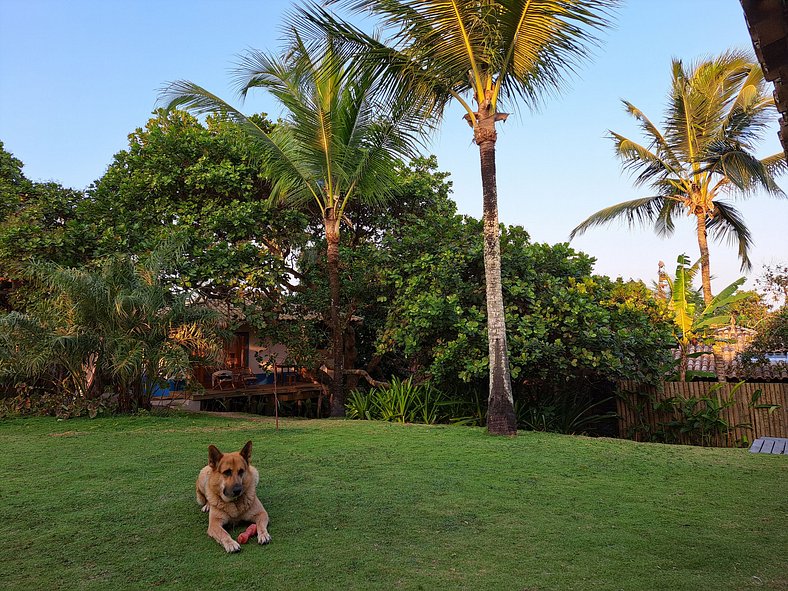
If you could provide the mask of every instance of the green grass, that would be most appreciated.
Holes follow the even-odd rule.
[[[680,590],[788,589],[786,495],[787,458],[750,454],[745,450],[691,448],[523,432],[515,439],[494,438],[474,428],[413,426],[351,421],[285,421],[277,433],[272,422],[189,415],[78,420],[29,419],[0,422],[0,549],[0,589],[289,589]],[[254,441],[253,460],[262,473],[258,494],[271,515],[272,543],[266,547],[250,544],[231,556],[206,535],[207,519],[194,500],[194,479],[206,460],[209,443],[226,450],[239,449],[248,438]]]

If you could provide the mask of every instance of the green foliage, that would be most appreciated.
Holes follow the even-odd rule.
[[[645,285],[591,275],[593,259],[564,245],[531,244],[523,228],[511,227],[501,229],[503,287],[505,296],[511,370],[521,428],[551,428],[567,432],[598,430],[610,416],[597,405],[610,396],[610,383],[620,378],[651,382],[661,379],[670,361],[670,318],[664,305],[656,301]],[[404,233],[383,237],[384,258],[378,264],[382,281],[380,302],[389,308],[377,338],[377,355],[396,373],[430,380],[443,391],[453,393],[444,410],[453,423],[484,425],[488,369],[483,278],[484,271],[480,223],[472,218],[427,211],[410,221]]]
[[[248,310],[250,316],[267,315],[298,275],[293,267],[293,252],[303,245],[306,218],[300,213],[284,210],[269,202],[270,184],[260,170],[259,158],[252,144],[235,123],[219,117],[208,117],[204,125],[184,112],[165,113],[159,109],[144,127],[130,134],[128,148],[116,154],[106,173],[85,194],[53,185],[32,183],[23,178],[20,162],[0,149],[0,211],[6,215],[0,216],[0,277],[15,280],[13,293],[6,284],[0,303],[7,309],[24,310],[25,291],[20,270],[29,259],[48,261],[71,267],[87,265],[100,257],[131,254],[144,256],[163,242],[179,243],[183,250],[172,273],[162,280],[206,298],[247,303],[257,299],[265,302]],[[270,129],[272,124],[263,116],[254,116],[260,127]]]
[[[517,418],[518,428],[535,431],[540,431],[570,434],[580,434],[597,433],[606,422],[617,417],[613,411],[605,411],[604,407],[608,406],[613,397],[602,398],[589,396],[584,392],[573,391],[554,397],[535,396],[516,401],[515,408]]]
[[[122,410],[149,406],[153,390],[170,379],[190,379],[193,362],[208,362],[218,355],[221,345],[218,313],[190,302],[186,294],[173,294],[159,279],[165,274],[164,252],[160,251],[141,263],[120,256],[104,259],[96,270],[66,268],[50,263],[30,264],[25,278],[37,287],[37,296],[26,314],[15,312],[0,316],[0,356],[3,375],[17,382],[36,380],[47,392],[62,390],[72,396],[85,400],[101,398],[105,394],[114,394]]]
[[[704,307],[699,309],[691,300],[691,283],[697,264],[690,266],[688,257],[682,254],[678,258],[675,279],[667,278],[671,291],[671,299],[669,306],[673,319],[673,334],[680,351],[679,364],[679,376],[681,381],[686,380],[690,346],[699,342],[710,345],[717,342],[714,331],[731,323],[731,305],[750,296],[747,292],[736,293],[737,288],[746,281],[743,276],[725,288]]]
[[[777,263],[773,265],[764,265],[761,276],[756,279],[756,285],[765,292],[773,304],[779,305],[788,303],[788,265],[781,263]]]
[[[588,378],[655,380],[667,361],[670,330],[666,314],[644,286],[591,275],[593,260],[563,244],[551,246],[530,243],[524,229],[512,226],[501,231],[503,283],[507,316],[511,371],[518,390],[535,385],[547,393],[557,390],[570,391]],[[480,222],[469,218],[428,213],[408,226],[408,233],[390,241],[383,239],[388,251],[385,264],[381,266],[389,311],[384,329],[378,336],[378,354],[400,359],[402,370],[430,376],[443,391],[453,391],[464,383],[483,388],[488,369],[484,303],[482,246]]]
[[[0,310],[24,309],[27,296],[23,281],[23,270],[31,259],[43,259],[67,265],[83,264],[92,248],[92,239],[89,226],[77,213],[85,198],[81,192],[65,188],[55,183],[38,183],[27,180],[22,171],[23,163],[6,151],[0,141]]]
[[[717,384],[710,389],[708,395],[698,398],[693,397],[687,398],[673,397],[652,405],[655,411],[672,415],[672,419],[658,423],[662,429],[657,435],[666,442],[671,443],[685,441],[684,435],[693,445],[711,446],[721,438],[725,439],[737,428],[751,427],[747,424],[731,424],[724,416],[725,411],[736,404],[735,396],[736,392],[743,382],[739,382],[731,391],[727,398],[721,397],[719,391],[725,384]]]
[[[401,380],[395,377],[388,386],[372,388],[366,392],[355,390],[350,393],[346,404],[348,417],[355,419],[378,420],[403,423],[415,423],[434,424],[440,421],[443,417],[441,410],[445,396],[429,384],[414,385],[412,379]]]
[[[753,290],[739,292],[742,296],[742,298],[722,308],[723,311],[729,314],[736,325],[744,327],[758,330],[768,317],[770,312],[769,306],[765,303],[765,296]]]
[[[179,243],[183,251],[171,280],[180,287],[209,298],[241,304],[254,299],[266,299],[265,309],[276,303],[294,275],[292,252],[301,246],[306,218],[300,214],[277,207],[268,200],[271,188],[268,178],[263,174],[254,144],[236,124],[221,117],[208,117],[204,124],[185,112],[158,110],[145,126],[130,135],[128,148],[118,153],[105,174],[90,190],[90,198],[83,208],[85,216],[92,220],[97,238],[96,256],[121,252],[145,253],[153,249],[164,240]],[[255,118],[261,128],[270,130],[273,126],[263,115]],[[249,314],[260,313],[252,308]]]
[[[0,419],[25,416],[54,416],[60,419],[68,419],[80,417],[95,418],[101,415],[112,413],[118,407],[111,400],[99,398],[87,398],[77,392],[71,391],[65,388],[59,388],[49,391],[40,387],[24,383],[17,383],[15,389],[15,393],[0,400]]]
[[[739,357],[745,366],[769,365],[770,361],[767,354],[777,352],[785,352],[788,348],[788,305],[784,305],[768,315],[758,328],[756,335],[747,348]]]

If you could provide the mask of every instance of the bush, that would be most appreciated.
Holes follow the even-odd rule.
[[[598,434],[606,429],[608,422],[616,417],[616,413],[607,409],[614,397],[599,398],[580,391],[573,391],[568,393],[551,396],[540,396],[524,397],[515,401],[515,410],[518,428],[535,431],[541,431],[568,434]]]
[[[220,351],[222,331],[219,314],[211,308],[190,304],[188,294],[171,292],[159,279],[165,273],[161,251],[142,262],[120,255],[101,260],[96,269],[73,269],[47,263],[29,264],[27,272],[31,289],[36,297],[26,313],[14,312],[0,315],[0,377],[18,383],[40,383],[46,391],[60,393],[76,400],[97,400],[111,392],[124,412],[150,407],[152,393],[158,385],[176,377],[190,378],[193,363],[214,360]]]
[[[414,385],[411,378],[404,380],[394,378],[388,387],[372,388],[366,392],[358,390],[351,391],[346,404],[347,416],[352,419],[381,420],[390,422],[436,424],[444,418],[441,409],[445,404],[444,395],[429,384]]]
[[[116,408],[109,400],[96,398],[90,399],[76,393],[68,392],[64,390],[54,391],[48,391],[23,383],[16,385],[16,394],[3,398],[0,402],[0,419],[23,416],[54,416],[61,419],[84,417],[94,418],[100,415],[114,412]]]

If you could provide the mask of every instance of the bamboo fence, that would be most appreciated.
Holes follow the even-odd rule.
[[[682,416],[678,406],[656,410],[654,406],[673,398],[687,400],[694,399],[699,401],[695,408],[700,411],[708,407],[703,398],[710,398],[715,403],[727,401],[733,391],[733,403],[720,411],[719,417],[727,425],[704,438],[703,444],[721,447],[747,446],[758,437],[788,437],[788,383],[744,383],[736,389],[737,382],[666,382],[659,388],[644,386],[632,381],[619,382],[619,395],[617,401],[619,436],[640,441],[662,440],[685,444],[699,444],[699,434],[688,429],[681,429],[681,424],[687,425],[686,416]],[[753,402],[753,396],[759,389],[762,394]]]

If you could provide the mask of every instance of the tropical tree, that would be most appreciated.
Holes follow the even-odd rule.
[[[245,315],[272,314],[279,308],[283,293],[298,287],[301,278],[293,265],[293,255],[302,245],[307,218],[302,214],[269,201],[270,185],[254,153],[253,144],[237,124],[222,117],[207,117],[204,124],[188,113],[158,109],[147,123],[130,134],[127,148],[116,153],[105,173],[90,189],[78,212],[85,225],[89,225],[96,243],[95,256],[99,257],[121,252],[146,253],[163,242],[176,242],[182,247],[169,281],[207,300],[227,302],[244,309]],[[266,131],[274,127],[264,116],[253,115],[256,124]]]
[[[645,383],[662,377],[662,368],[671,341],[670,320],[644,285],[618,282],[592,274],[594,259],[563,244],[532,244],[523,227],[507,226],[502,231],[502,280],[506,300],[512,371],[515,398],[528,390],[536,390],[545,400],[552,394],[570,394],[597,379],[634,379]],[[478,288],[484,273],[481,221],[469,217],[430,211],[430,215],[412,223],[406,238],[387,237],[381,272],[388,314],[376,340],[379,354],[398,363],[401,376],[429,379],[444,392],[484,389],[489,371],[484,326],[484,291]]]
[[[23,163],[6,150],[0,140],[0,310],[22,310],[25,305],[25,283],[23,279],[24,270],[31,259],[47,260],[66,265],[79,265],[89,258],[94,240],[88,224],[81,220],[78,212],[85,199],[83,192],[63,187],[53,182],[38,183],[27,179],[23,173]]]
[[[764,265],[762,269],[761,276],[754,281],[758,287],[764,291],[766,295],[772,302],[775,306],[785,305],[788,301],[788,264],[779,262],[772,265]]]
[[[454,100],[465,110],[465,119],[473,131],[473,138],[479,149],[482,181],[487,330],[489,357],[489,387],[488,428],[491,433],[512,435],[516,433],[502,292],[495,156],[496,123],[509,117],[502,109],[503,103],[521,100],[530,106],[536,105],[544,92],[559,88],[564,78],[587,53],[588,45],[594,42],[594,32],[607,24],[607,11],[618,4],[618,0],[336,0],[336,4],[380,17],[384,30],[394,31],[389,41],[382,42],[314,4],[300,10],[293,19],[301,31],[313,26],[343,40],[341,50],[349,55],[363,54],[378,66],[381,78],[389,87],[422,98],[438,119]]]
[[[740,356],[741,361],[746,365],[755,364],[763,364],[768,366],[771,362],[769,355],[786,351],[788,347],[788,306],[784,305],[768,315],[758,327],[757,333],[746,349]]]
[[[761,68],[743,52],[729,51],[717,57],[695,63],[688,68],[679,60],[673,60],[671,89],[662,132],[632,103],[623,100],[626,111],[637,120],[648,141],[646,146],[611,131],[610,136],[625,169],[637,174],[634,180],[636,186],[649,185],[656,191],[654,195],[623,202],[596,212],[571,231],[570,239],[591,228],[623,217],[631,225],[653,223],[657,235],[666,237],[673,235],[675,220],[682,214],[695,218],[704,300],[707,305],[713,300],[707,235],[736,244],[743,271],[751,267],[748,254],[753,239],[739,211],[722,196],[750,196],[759,188],[774,196],[785,197],[773,177],[787,166],[783,152],[760,160],[754,154],[754,149],[769,120],[776,112],[773,98],[766,85]]]
[[[737,289],[745,282],[744,276],[725,288],[704,307],[700,308],[691,301],[692,281],[697,271],[698,263],[691,265],[687,256],[683,254],[678,257],[675,279],[667,278],[671,294],[669,305],[673,318],[674,337],[679,350],[679,380],[686,381],[688,362],[694,353],[690,353],[690,346],[698,342],[710,345],[716,344],[717,340],[714,335],[714,330],[730,324],[732,316],[728,310],[732,304],[748,297],[748,292],[736,293]]]
[[[96,398],[107,392],[114,393],[122,410],[149,406],[153,390],[172,378],[190,378],[193,363],[214,361],[221,352],[224,332],[220,327],[220,316],[215,310],[190,303],[187,294],[174,294],[160,280],[164,272],[165,250],[160,250],[141,262],[120,254],[101,260],[96,269],[64,267],[50,262],[31,262],[24,277],[38,289],[38,296],[25,313],[15,312],[0,316],[0,376],[14,376],[18,378],[48,378],[54,385],[80,399]]]
[[[238,65],[237,76],[242,97],[255,88],[267,89],[286,111],[285,120],[270,130],[263,129],[252,119],[198,85],[185,81],[172,82],[162,93],[170,108],[183,107],[199,114],[218,113],[239,123],[254,141],[271,184],[271,198],[298,207],[311,207],[320,217],[324,229],[331,304],[328,321],[332,334],[333,376],[331,390],[331,411],[334,416],[344,415],[343,372],[343,331],[349,315],[340,313],[341,286],[340,275],[340,230],[348,206],[354,202],[382,204],[396,185],[394,177],[399,159],[414,156],[421,126],[415,102],[391,94],[381,95],[379,81],[369,72],[365,72],[342,60],[329,41],[319,50],[307,46],[293,30],[291,46],[282,58],[257,51],[248,51]]]

